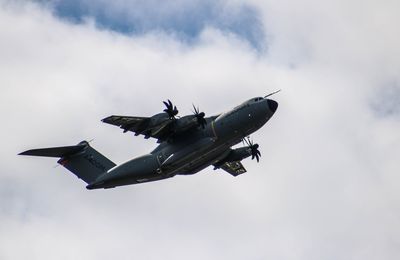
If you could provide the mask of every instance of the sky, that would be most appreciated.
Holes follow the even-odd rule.
[[[112,1],[20,0],[0,0],[0,107],[3,121],[0,133],[3,138],[0,158],[0,259],[297,259],[301,260],[326,259],[399,259],[400,255],[400,63],[399,2],[394,0],[300,1],[242,0],[194,1],[184,0],[157,1],[121,0]],[[101,119],[112,114],[150,116],[163,110],[162,100],[171,99],[178,108],[181,115],[191,113],[192,102],[208,115],[219,114],[252,97],[261,96],[282,88],[273,98],[280,103],[276,115],[261,129],[251,136],[259,145],[262,155],[260,163],[248,159],[243,162],[248,172],[235,178],[226,173],[209,168],[193,176],[179,176],[163,181],[104,190],[87,191],[84,183],[62,167],[56,167],[55,159],[16,156],[20,152],[31,148],[71,145],[84,140],[92,140],[91,145],[115,162],[121,163],[156,148],[155,141],[123,133],[117,128],[101,123]]]

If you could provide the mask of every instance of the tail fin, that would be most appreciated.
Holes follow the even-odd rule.
[[[72,146],[57,147],[40,149],[36,149],[30,150],[20,153],[20,155],[45,156],[46,157],[59,157],[58,163],[66,168],[88,184],[93,182],[103,173],[115,166],[115,164],[110,160],[93,148],[91,147],[87,141],[81,141],[78,145]]]

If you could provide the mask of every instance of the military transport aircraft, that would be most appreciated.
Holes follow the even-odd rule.
[[[66,168],[87,183],[87,189],[110,188],[127,185],[155,181],[172,177],[176,175],[187,175],[196,173],[211,165],[216,169],[222,169],[234,176],[247,172],[240,161],[250,156],[258,162],[261,155],[258,144],[254,144],[247,136],[259,129],[270,119],[277,109],[279,103],[267,98],[280,91],[276,91],[264,97],[253,98],[226,112],[215,116],[205,117],[205,113],[200,111],[193,105],[194,110],[192,115],[177,117],[178,111],[170,100],[163,102],[166,107],[163,112],[150,117],[110,116],[101,121],[119,127],[125,132],[131,131],[136,135],[143,135],[147,139],[151,137],[156,139],[159,144],[151,153],[133,159],[118,166],[89,145],[88,141],[83,141],[73,146],[56,147],[28,150],[19,154],[60,158],[57,162]],[[243,141],[247,146],[235,149],[230,148]]]

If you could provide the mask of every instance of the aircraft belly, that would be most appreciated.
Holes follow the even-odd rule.
[[[153,176],[157,176],[157,170],[159,166],[157,159],[154,155],[149,154],[133,159],[114,168],[98,178],[95,182],[112,183],[118,183],[126,181],[127,182],[131,182],[137,179],[146,178]]]
[[[175,174],[183,175],[187,175],[194,174],[210,165],[229,148],[229,146],[224,144],[220,144],[215,146],[207,151],[201,154],[197,154],[196,156],[191,158],[183,163],[175,167],[175,168],[172,172]]]
[[[122,186],[134,184],[144,183],[149,182],[156,181],[169,178],[174,176],[169,176],[157,174],[153,174],[151,175],[138,177],[134,177],[117,179],[110,181],[105,184],[104,184],[102,188],[113,188],[118,186]]]
[[[161,165],[162,170],[163,169],[171,169],[184,165],[195,158],[197,158],[201,155],[205,153],[212,148],[215,144],[215,139],[213,138],[204,138],[192,144],[191,144],[179,151],[170,155]]]

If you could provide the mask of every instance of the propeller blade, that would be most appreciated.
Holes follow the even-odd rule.
[[[193,111],[192,111],[195,115],[198,114],[198,108],[196,108],[194,104],[192,104],[193,108]]]
[[[173,103],[168,99],[167,101],[163,101],[163,102],[166,107],[166,109],[162,110],[168,114],[170,119],[175,119],[175,117],[178,113],[177,107],[173,105]]]
[[[246,145],[250,147],[251,146],[249,142],[249,137],[245,137],[247,138],[243,138],[242,140],[244,143]]]
[[[251,154],[251,159],[253,160],[255,157],[258,163],[259,162],[261,155],[260,151],[258,150],[259,146],[257,143],[255,145],[254,142],[248,137],[243,139],[246,144],[248,145],[250,154]]]
[[[164,104],[167,108],[168,110],[169,104],[165,101],[163,101]]]
[[[281,91],[281,90],[282,89],[278,90],[269,94],[263,97],[266,98],[275,94]]]
[[[193,104],[192,103],[194,111],[193,112],[195,116],[197,119],[198,125],[202,127],[204,130],[206,123],[207,125],[207,122],[204,117],[205,117],[205,113],[204,112],[200,112],[199,107],[195,108],[197,107]]]

